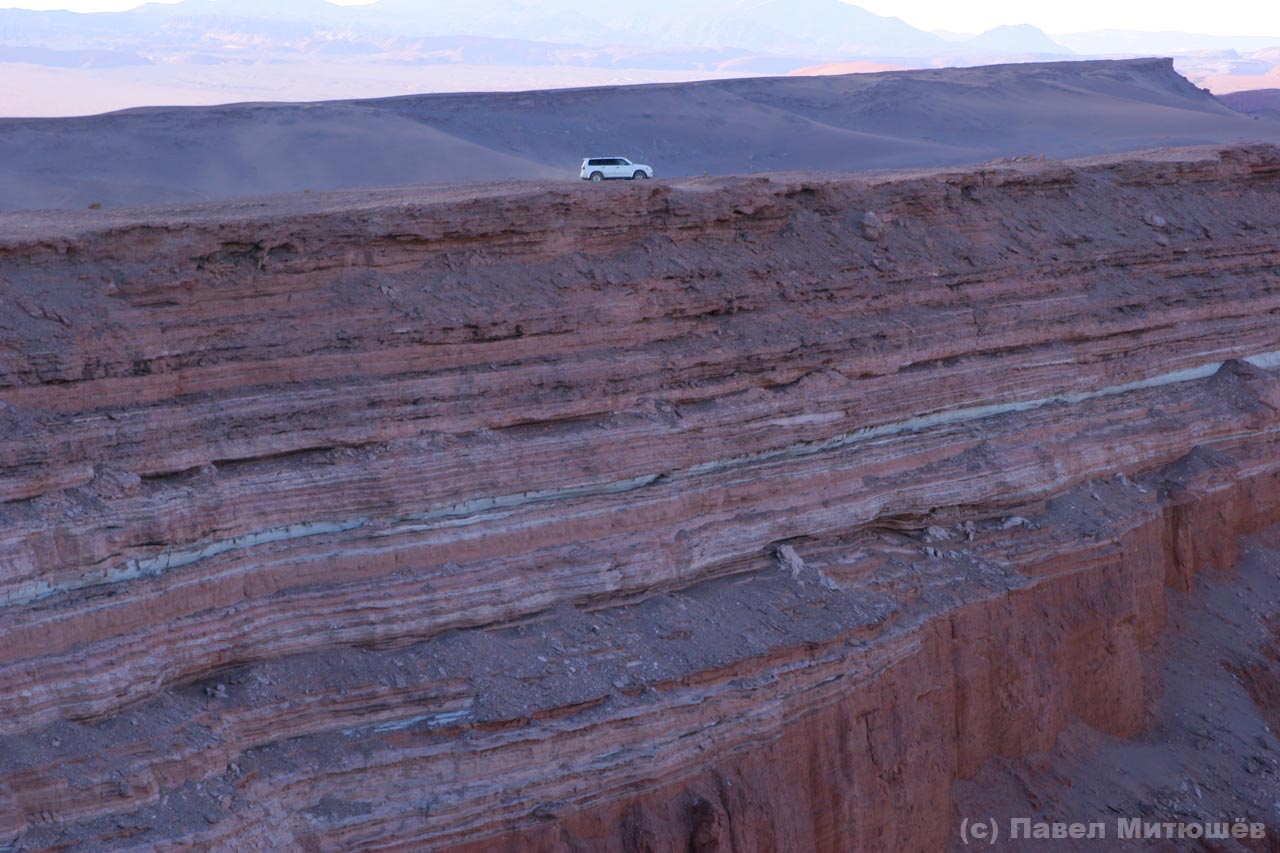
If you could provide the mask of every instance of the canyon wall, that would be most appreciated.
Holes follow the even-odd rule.
[[[786,175],[617,186],[528,185],[326,194],[187,209],[0,216],[0,848],[588,850],[932,850],[951,838],[950,787],[992,758],[1046,749],[1073,719],[1122,736],[1140,731],[1153,685],[1142,657],[1164,625],[1165,589],[1187,589],[1197,571],[1231,565],[1237,537],[1277,520],[1280,411],[1280,149],[1241,147],[1072,162],[1008,161],[968,169],[854,176]]]

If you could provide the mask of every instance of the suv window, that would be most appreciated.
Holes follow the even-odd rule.
[[[594,166],[613,165],[612,161],[605,159],[588,159],[588,166]]]

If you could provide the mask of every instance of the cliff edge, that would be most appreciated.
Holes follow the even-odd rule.
[[[1197,573],[1237,562],[1239,537],[1273,526],[1280,510],[1280,331],[1280,149],[1255,145],[1074,162],[1008,161],[973,167],[861,176],[780,175],[597,187],[555,185],[319,194],[183,209],[0,217],[0,735],[0,842],[18,849],[717,850],[927,850],[953,838],[952,787],[990,764],[1049,749],[1070,725],[1120,738],[1140,735],[1160,681],[1148,658],[1166,625],[1166,598],[1195,588]]]

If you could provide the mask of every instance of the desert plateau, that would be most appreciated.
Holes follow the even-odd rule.
[[[1162,147],[1253,141],[1280,143],[1280,122],[1238,112],[1178,74],[1169,59],[1027,63],[964,68],[750,79],[509,93],[436,94],[364,101],[139,109],[79,118],[0,120],[0,210],[187,203],[266,194],[420,184],[576,178],[583,153],[625,153],[657,166],[659,176],[680,177],[790,171],[820,172],[972,164],[1002,157],[1074,157]]]

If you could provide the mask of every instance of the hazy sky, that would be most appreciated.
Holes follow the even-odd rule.
[[[860,0],[855,4],[879,14],[897,16],[917,27],[930,30],[941,29],[962,32],[978,32],[1001,24],[1031,23],[1052,34],[1100,29],[1140,29],[1150,31],[1178,30],[1216,35],[1280,35],[1280,3],[1269,0],[1253,0],[1207,3],[1202,0],[1072,0],[1065,2],[1029,4],[1024,0]],[[0,6],[48,9],[58,8],[88,11],[122,10],[139,5],[138,0],[0,0]],[[355,5],[369,0],[339,0],[341,5]],[[429,8],[431,0],[423,0],[424,10]],[[549,7],[556,0],[543,0]]]

